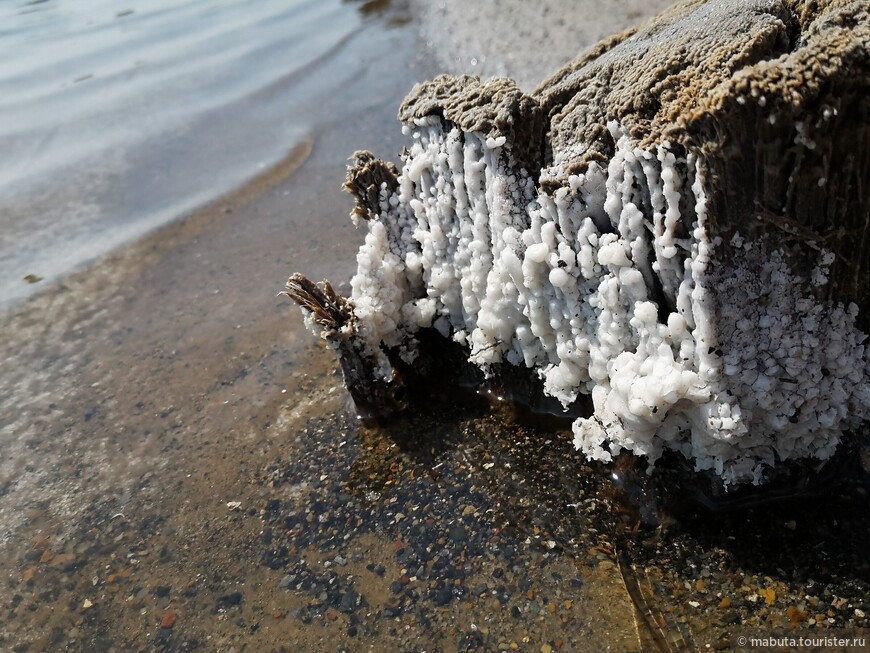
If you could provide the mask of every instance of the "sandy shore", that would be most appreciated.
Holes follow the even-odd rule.
[[[431,407],[385,430],[362,429],[353,416],[330,355],[304,330],[297,310],[277,294],[289,273],[300,269],[313,278],[348,279],[361,236],[346,218],[351,201],[339,193],[346,155],[356,148],[377,146],[379,155],[392,156],[402,145],[393,117],[399,97],[367,98],[366,111],[324,123],[277,167],[214,204],[121,250],[0,317],[0,425],[4,454],[0,470],[0,564],[7,588],[0,601],[0,649],[14,651],[279,651],[654,650],[625,578],[640,578],[646,591],[658,592],[671,636],[690,629],[699,643],[725,647],[736,625],[773,629],[819,622],[818,629],[867,627],[869,569],[861,548],[867,536],[866,496],[853,486],[825,498],[821,508],[804,505],[716,518],[717,529],[696,528],[711,516],[657,530],[639,526],[637,507],[621,508],[603,470],[585,466],[570,448],[570,433],[527,427],[473,402],[458,411],[453,398],[434,397]],[[797,530],[804,547],[788,545]],[[771,550],[757,557],[758,541]]]
[[[299,537],[292,554],[285,543],[272,550],[275,504],[329,513],[317,499],[318,488],[344,484],[363,464],[375,468],[365,483],[382,489],[389,473],[382,454],[359,457],[358,428],[330,358],[304,330],[295,307],[274,295],[291,263],[314,272],[349,273],[358,235],[345,219],[349,203],[338,193],[322,192],[325,180],[340,178],[341,167],[323,167],[312,154],[318,143],[308,142],[293,151],[282,164],[221,201],[105,259],[4,318],[3,421],[4,434],[16,434],[7,444],[2,476],[2,567],[14,590],[2,623],[3,642],[28,650],[195,650],[280,650],[281,643],[305,643],[312,650],[335,650],[335,642],[369,641],[362,650],[387,650],[392,627],[382,613],[396,608],[390,584],[408,575],[395,562],[400,533],[391,532],[395,511],[347,541],[330,556],[327,541]],[[289,592],[282,583],[292,565],[323,566],[336,556],[351,561],[343,575],[359,577],[355,591],[365,601],[348,616],[307,591]],[[425,493],[450,494],[449,511],[430,523],[434,543],[459,518],[479,522],[473,531],[500,529],[480,494],[460,471],[453,486],[399,489],[403,501],[431,501]],[[455,621],[465,609],[449,590],[446,598],[428,600],[443,611],[432,627],[406,635],[406,651],[453,633],[453,651],[472,625]],[[634,637],[630,619],[617,628],[595,608],[582,618],[604,636],[628,645]],[[289,196],[303,228],[317,231],[320,239],[282,238]],[[528,561],[547,561],[562,577],[579,575],[570,557],[552,557],[542,546]],[[554,596],[563,603],[596,603],[580,581]],[[485,587],[493,568],[478,545],[477,587]],[[398,460],[387,435],[369,433],[369,445]],[[569,619],[550,612],[553,632],[567,642]],[[615,576],[602,575],[603,591],[620,596]],[[342,489],[342,496],[361,491],[373,507],[381,502],[364,487]],[[364,629],[353,622],[356,610],[376,615]],[[482,621],[502,612],[502,601],[482,609]],[[525,548],[523,532],[504,537],[508,546]],[[508,636],[511,624],[480,626]],[[319,628],[306,628],[320,605]],[[295,484],[275,480],[300,473]],[[550,638],[539,626],[536,641]],[[436,464],[420,460],[420,471]]]

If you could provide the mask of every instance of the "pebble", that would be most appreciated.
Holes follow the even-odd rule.
[[[463,527],[458,525],[454,525],[448,530],[448,534],[451,540],[455,542],[463,542],[467,540],[467,535],[466,531]]]
[[[343,595],[340,601],[340,609],[346,613],[352,613],[356,608],[359,601],[359,596],[352,588]]]
[[[236,606],[241,604],[243,598],[241,592],[236,592],[221,596],[217,600],[217,608],[225,608],[231,606]]]
[[[798,625],[803,622],[806,621],[807,617],[806,613],[800,610],[794,606],[788,606],[786,613],[789,620],[793,625]]]
[[[772,589],[761,589],[757,591],[759,596],[764,599],[766,605],[770,606],[774,604],[776,599],[776,592]]]
[[[437,605],[442,606],[449,604],[452,598],[452,593],[450,589],[446,587],[442,587],[437,590],[434,597]]]
[[[175,610],[169,607],[164,614],[160,624],[160,629],[171,629],[175,625],[177,618],[177,614]]]

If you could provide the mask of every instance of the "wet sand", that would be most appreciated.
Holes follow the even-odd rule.
[[[13,650],[282,650],[335,650],[340,641],[365,650],[387,650],[394,624],[383,612],[398,609],[391,582],[412,583],[395,559],[399,544],[395,512],[388,511],[366,525],[333,550],[324,539],[296,537],[286,523],[291,508],[310,514],[320,534],[330,500],[356,500],[371,506],[393,505],[372,488],[394,483],[381,458],[362,464],[359,431],[329,356],[304,332],[296,309],[274,295],[290,263],[336,274],[336,260],[350,263],[358,236],[344,219],[349,203],[337,193],[319,193],[326,170],[309,160],[313,145],[309,141],[273,170],[214,205],[106,259],[4,318],[3,429],[17,438],[7,445],[2,477],[3,567],[11,585],[2,620],[3,645]],[[415,498],[423,508],[437,495],[452,508],[427,519],[435,551],[442,530],[449,535],[454,521],[495,532],[489,498],[458,471],[454,488],[431,480],[425,489],[400,488],[403,503]],[[341,577],[353,576],[360,603],[332,612],[312,589],[288,591],[287,573],[303,564],[320,577],[336,556],[347,561]],[[456,593],[442,583],[430,600],[445,612],[427,632],[408,631],[405,651],[440,642],[448,628],[457,642],[476,633]],[[539,562],[566,579],[580,574],[569,559],[555,558],[541,546],[535,554],[512,551],[522,567]],[[300,221],[324,236],[316,241],[280,238],[289,196],[293,197]],[[465,585],[492,585],[492,550],[478,541]],[[579,582],[545,597],[541,612],[558,626],[563,608],[547,613],[549,602],[594,602]],[[482,593],[497,606],[483,614],[479,628],[511,640],[512,629],[498,622],[505,599],[494,595],[499,585]],[[584,619],[624,644],[632,633],[614,633],[594,609]],[[375,464],[359,485],[341,487],[360,465]],[[370,434],[374,448],[393,449],[385,434]],[[418,475],[441,467],[431,458],[416,465]],[[241,279],[236,264],[262,273]],[[528,549],[514,534],[507,545]],[[328,499],[318,501],[318,489],[330,488]],[[537,642],[551,630],[538,625]],[[511,560],[500,563],[510,576]],[[375,620],[356,615],[378,613]]]
[[[669,637],[691,637],[702,647],[727,648],[740,624],[765,634],[775,628],[868,628],[870,570],[864,545],[869,534],[866,487],[856,480],[817,501],[719,515],[689,510],[690,517],[645,527],[638,508],[616,500],[609,470],[585,465],[571,449],[569,433],[521,425],[502,410],[444,395],[386,429],[363,428],[353,415],[331,357],[304,329],[296,307],[276,295],[288,273],[298,269],[315,278],[348,279],[361,236],[346,218],[351,202],[339,193],[346,151],[374,146],[387,157],[402,147],[393,116],[397,98],[383,97],[380,107],[322,127],[274,169],[206,208],[117,252],[0,317],[0,422],[4,451],[0,474],[0,562],[7,586],[0,599],[0,649],[14,651],[524,651],[658,650],[657,635],[632,603],[632,581],[659,614]]]

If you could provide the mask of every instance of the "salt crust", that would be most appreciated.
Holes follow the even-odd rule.
[[[832,254],[821,250],[811,280],[801,279],[791,271],[773,242],[747,242],[737,233],[730,242],[712,242],[707,229],[703,164],[693,155],[677,156],[666,141],[650,152],[636,147],[615,121],[607,126],[618,146],[606,169],[596,163],[551,194],[537,191],[531,178],[515,161],[505,140],[444,125],[438,116],[428,116],[403,125],[412,140],[395,192],[382,186],[379,216],[371,220],[352,283],[356,334],[363,350],[378,362],[378,374],[389,380],[392,371],[382,347],[398,347],[407,361],[414,359],[414,333],[429,326],[469,347],[469,360],[485,371],[494,363],[506,362],[535,369],[547,393],[568,407],[581,392],[593,396],[594,416],[573,422],[574,444],[588,458],[608,461],[623,448],[655,462],[667,447],[693,459],[697,470],[712,470],[728,484],[763,481],[766,467],[785,459],[831,456],[844,432],[870,417],[870,361],[855,321],[858,309],[815,301],[812,288],[825,284]],[[730,252],[728,266],[710,264],[716,247]],[[557,156],[550,173],[562,164]]]

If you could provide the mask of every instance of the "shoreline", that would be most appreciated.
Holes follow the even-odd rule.
[[[110,650],[119,644],[139,650],[189,650],[208,641],[215,650],[261,650],[276,642],[300,642],[314,650],[329,650],[336,640],[351,647],[363,631],[376,648],[388,645],[396,594],[365,564],[399,577],[394,539],[409,537],[371,521],[374,530],[355,533],[341,550],[350,562],[343,574],[362,604],[334,613],[307,592],[288,592],[282,584],[296,566],[318,576],[330,570],[330,545],[318,539],[272,550],[271,505],[295,505],[304,512],[321,503],[316,494],[328,489],[327,503],[355,491],[343,485],[360,473],[379,479],[395,445],[383,434],[359,431],[331,357],[306,331],[295,307],[250,278],[242,288],[225,263],[254,255],[272,284],[291,259],[335,274],[335,260],[351,261],[359,235],[347,220],[321,227],[335,232],[318,247],[301,238],[288,244],[272,236],[291,193],[314,211],[306,220],[311,225],[348,208],[338,189],[304,197],[321,172],[312,163],[318,145],[314,144],[225,198],[113,254],[2,319],[4,331],[16,336],[4,343],[2,395],[15,398],[1,410],[4,437],[14,434],[2,469],[0,511],[4,524],[0,568],[16,587],[6,617],[0,619],[0,643],[30,643],[30,650]],[[611,567],[589,572],[557,596],[576,607],[569,613],[553,612],[550,631],[592,622],[600,636],[627,644],[633,639],[631,621],[598,614],[597,606],[615,594],[625,616],[629,607]],[[484,588],[495,569],[511,574],[511,560],[491,566],[480,546],[494,536],[511,549],[522,545],[523,531],[502,535],[482,503],[462,518],[485,540],[457,541],[456,553],[470,560],[468,582]],[[463,601],[443,598],[435,590],[419,609],[436,610],[432,627],[406,635],[407,650],[471,628]],[[566,577],[577,573],[570,556],[554,556],[544,548],[524,561]],[[454,481],[449,511],[485,500],[461,473]],[[502,612],[502,598],[489,600],[481,595],[480,610],[487,621]],[[403,501],[427,501],[428,486],[414,490],[397,488]],[[447,513],[432,522],[434,539],[455,520]],[[503,626],[491,622],[483,631],[508,635]],[[296,484],[275,481],[275,476],[301,475]],[[310,535],[328,537],[330,520]],[[368,499],[365,509],[380,510],[381,499]],[[312,619],[340,629],[309,628]],[[549,641],[528,622],[537,641]],[[376,455],[364,455],[362,447],[376,447]]]

